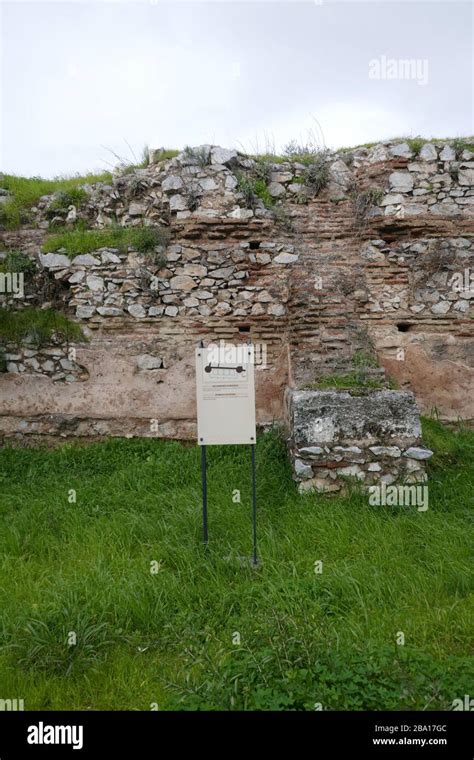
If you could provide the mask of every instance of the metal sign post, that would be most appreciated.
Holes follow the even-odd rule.
[[[201,447],[202,506],[203,542],[208,546],[208,531],[206,449],[208,445],[226,445],[245,444],[251,446],[253,546],[252,564],[257,567],[256,484],[256,430],[255,407],[254,362],[254,347],[248,344],[239,346],[210,344],[207,348],[201,344],[196,350],[196,377],[198,432],[198,443]]]
[[[251,447],[252,469],[252,508],[253,530],[253,565],[257,566],[258,562],[257,557],[257,533],[256,510],[256,463],[255,458],[256,450],[256,446],[254,443]]]
[[[208,543],[208,533],[207,510],[207,479],[206,456],[206,446],[202,444],[201,451],[201,464],[202,486],[202,514],[203,536],[203,542],[207,548]]]

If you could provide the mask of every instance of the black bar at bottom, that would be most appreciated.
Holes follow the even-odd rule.
[[[169,740],[174,748],[174,753],[193,750],[200,739],[205,740],[211,730],[218,736],[219,730],[232,738],[232,745],[238,753],[246,751],[248,743],[247,725],[252,731],[252,740],[257,739],[263,749],[288,748],[288,755],[294,748],[295,735],[301,743],[317,741],[318,757],[327,758],[338,754],[350,758],[360,754],[363,758],[416,760],[472,760],[472,712],[356,712],[350,713],[326,711],[258,712],[162,712],[158,711],[98,712],[90,710],[83,712],[0,712],[0,744],[2,760],[15,760],[26,757],[40,758],[99,758],[119,756],[128,757],[142,756],[138,751],[141,747]],[[41,737],[52,727],[59,726],[63,729],[61,736],[68,736],[63,727],[70,728],[71,739],[77,738],[79,752],[74,751],[74,744],[68,742],[58,747],[37,739],[41,722]],[[139,705],[145,701],[143,693],[129,695]]]

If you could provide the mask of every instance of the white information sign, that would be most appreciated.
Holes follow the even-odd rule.
[[[226,347],[211,344],[210,346],[196,349],[196,377],[197,399],[198,445],[239,444],[256,444],[255,397],[253,347],[248,345],[234,346],[230,345]]]

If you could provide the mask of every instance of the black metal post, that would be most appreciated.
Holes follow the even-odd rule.
[[[208,530],[207,507],[207,482],[206,459],[206,445],[201,445],[201,461],[202,483],[202,514],[203,536],[203,541],[206,547],[208,546]]]
[[[258,562],[257,557],[257,528],[256,495],[256,466],[255,455],[256,445],[252,443],[251,447],[252,461],[252,501],[253,523],[253,565],[257,566]]]

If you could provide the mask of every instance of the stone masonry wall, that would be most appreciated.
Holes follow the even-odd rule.
[[[325,157],[329,181],[319,193],[312,187],[307,167],[294,160],[266,166],[265,185],[271,204],[246,192],[242,179],[255,178],[261,164],[232,150],[205,146],[128,174],[117,174],[111,183],[85,187],[87,198],[82,206],[52,215],[54,197],[44,197],[32,211],[34,226],[0,234],[4,249],[23,249],[37,265],[23,300],[2,297],[4,307],[19,309],[45,305],[45,297],[80,324],[89,342],[75,344],[78,382],[58,382],[59,369],[43,371],[43,356],[36,363],[10,359],[0,378],[2,400],[0,432],[6,435],[157,435],[190,439],[195,433],[193,348],[199,340],[244,342],[250,339],[265,346],[265,361],[256,374],[258,422],[268,424],[283,417],[282,395],[286,386],[301,388],[319,377],[346,369],[357,350],[372,346],[380,364],[402,389],[412,390],[423,413],[436,408],[445,419],[474,419],[474,335],[471,304],[474,291],[474,151],[434,142],[425,144],[417,157],[406,143],[388,143]],[[48,251],[49,234],[57,224],[71,225],[79,220],[96,230],[115,224],[124,227],[146,226],[166,228],[170,239],[151,254],[108,247],[70,258],[60,251]],[[21,348],[8,346],[8,354],[23,356]]]
[[[229,314],[239,317],[268,315],[272,317],[284,316],[286,307],[278,298],[281,273],[272,263],[279,264],[294,247],[288,244],[263,243],[256,253],[249,249],[249,242],[242,242],[232,247],[221,244],[202,246],[191,242],[187,245],[170,245],[166,254],[166,267],[147,262],[145,256],[135,251],[121,253],[116,249],[105,249],[78,256],[72,262],[62,254],[40,254],[41,265],[69,284],[71,297],[68,305],[74,308],[77,319],[101,321],[105,318],[129,315],[136,319],[163,317],[223,317]],[[256,284],[247,286],[251,273]]]
[[[424,482],[427,478],[423,463],[432,456],[432,452],[421,445],[421,430],[418,411],[413,393],[389,390],[371,392],[361,395],[338,391],[305,391],[287,390],[286,395],[286,417],[294,475],[301,493],[312,490],[320,492],[338,492],[352,479],[367,487],[378,482],[388,485],[397,482],[411,484]]]
[[[7,343],[5,351],[6,372],[17,374],[30,374],[46,376],[53,382],[64,382],[69,383],[86,381],[88,377],[88,371],[79,365],[73,358],[68,347],[63,345],[37,347]]]

